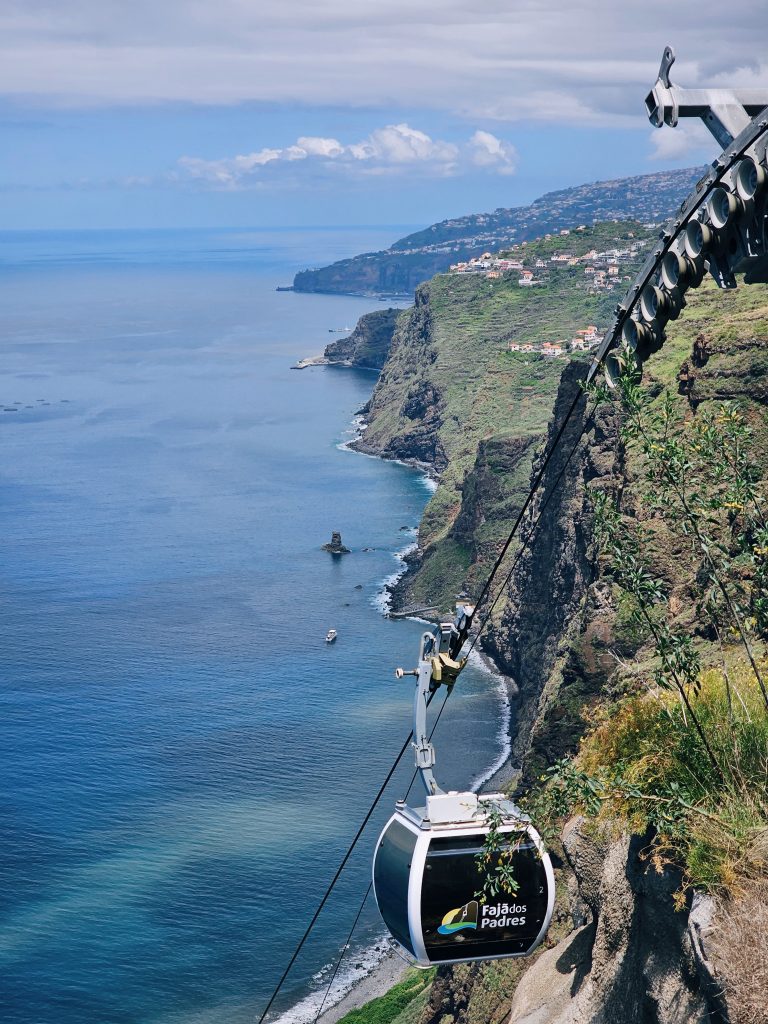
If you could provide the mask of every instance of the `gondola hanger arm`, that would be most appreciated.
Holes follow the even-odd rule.
[[[420,643],[418,667],[409,671],[399,667],[395,671],[397,678],[413,675],[417,679],[414,696],[413,715],[413,745],[415,756],[415,765],[428,796],[443,794],[435,778],[432,770],[436,760],[435,749],[429,738],[427,723],[427,709],[430,698],[441,684],[451,690],[467,660],[456,657],[460,649],[459,640],[463,642],[474,608],[470,605],[458,604],[454,622],[442,622],[433,630],[423,632]]]

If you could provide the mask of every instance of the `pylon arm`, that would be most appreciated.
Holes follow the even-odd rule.
[[[685,89],[671,83],[668,75],[675,60],[675,53],[671,46],[667,46],[664,51],[657,81],[645,100],[646,109],[651,123],[658,128],[666,125],[676,127],[680,117],[699,117],[724,150],[768,104],[768,89]]]
[[[415,754],[415,764],[428,795],[434,795],[442,792],[435,779],[432,770],[435,760],[435,750],[429,739],[427,720],[427,708],[430,695],[436,688],[432,678],[432,657],[437,648],[437,640],[431,632],[422,635],[417,681],[414,697],[413,720],[413,746]]]

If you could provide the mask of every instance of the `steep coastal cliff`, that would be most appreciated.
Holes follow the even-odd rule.
[[[418,551],[395,596],[400,606],[433,603],[447,610],[457,592],[475,592],[519,508],[545,451],[577,391],[585,362],[509,351],[509,339],[567,336],[587,322],[601,323],[607,312],[607,296],[585,293],[565,272],[539,291],[517,289],[513,282],[438,277],[418,289],[414,308],[400,316],[389,356],[366,412],[368,424],[359,447],[383,456],[411,459],[430,466],[440,483],[421,524]],[[577,818],[568,823],[558,845],[558,913],[546,947],[532,963],[508,962],[440,969],[419,1024],[479,1024],[507,1020],[512,1024],[680,1024],[694,1020],[764,1022],[767,1014],[749,1002],[759,971],[747,976],[722,935],[749,935],[766,956],[765,936],[750,932],[749,921],[760,910],[754,882],[746,882],[721,899],[679,896],[682,874],[673,861],[651,862],[644,855],[649,839],[620,827],[604,832]],[[695,595],[700,566],[650,512],[639,457],[623,444],[620,409],[606,404],[587,418],[583,402],[545,475],[543,485],[523,524],[522,537],[542,512],[536,536],[508,579],[481,646],[519,687],[512,761],[521,771],[520,793],[536,788],[541,772],[579,748],[579,741],[608,702],[638,691],[654,671],[649,639],[628,628],[626,610],[595,548],[590,487],[621,496],[625,514],[653,527],[650,562],[665,581],[675,622],[694,636],[704,666],[737,656],[731,639],[722,649],[696,621]],[[643,387],[651,397],[669,390],[685,417],[701,416],[724,400],[738,400],[753,431],[752,459],[760,475],[766,470],[766,406],[768,402],[768,291],[763,285],[722,293],[709,283],[692,296],[684,316],[670,331],[666,346],[647,364]],[[756,876],[768,868],[768,855],[758,847]],[[615,235],[629,229],[611,224]]]
[[[436,603],[449,610],[459,590],[473,591],[482,581],[527,493],[533,457],[545,436],[563,369],[570,365],[566,353],[546,354],[546,345],[566,346],[580,329],[606,326],[624,280],[634,273],[656,233],[633,222],[601,225],[563,237],[555,236],[523,245],[511,253],[537,269],[540,282],[532,287],[519,285],[517,273],[489,278],[483,275],[439,275],[417,289],[413,308],[399,315],[388,359],[364,413],[368,424],[358,447],[367,452],[429,465],[439,476],[439,487],[426,509],[420,528],[417,562],[401,586],[401,603]],[[636,249],[622,260],[615,287],[596,288],[584,268],[585,253]],[[579,372],[569,369],[574,387]]]
[[[399,308],[389,307],[363,315],[358,321],[354,329],[348,336],[335,341],[325,347],[324,356],[326,362],[372,369],[382,369],[388,356],[397,319],[401,311]]]

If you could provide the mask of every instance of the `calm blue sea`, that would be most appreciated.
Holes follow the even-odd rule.
[[[426,483],[414,470],[344,451],[354,415],[370,394],[374,374],[328,367],[291,371],[295,359],[320,352],[332,334],[378,304],[368,300],[275,292],[299,269],[386,244],[398,231],[361,230],[0,234],[0,484],[3,641],[0,647],[0,878],[0,1018],[7,1024],[242,1024],[256,1019],[409,727],[410,684],[394,679],[393,668],[414,663],[420,624],[383,618],[377,604],[430,494]],[[500,755],[503,703],[493,677],[470,668],[449,705],[437,735],[441,781],[463,786]],[[276,1006],[290,1020],[303,1020],[365,892],[375,834],[412,771],[399,775]],[[370,907],[342,973],[347,980],[361,972],[382,930]],[[336,528],[354,553],[336,561],[319,549]],[[333,648],[323,642],[331,625],[340,632]]]

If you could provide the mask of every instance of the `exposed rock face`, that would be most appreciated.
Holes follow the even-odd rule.
[[[390,348],[397,318],[402,311],[392,307],[371,312],[360,317],[353,331],[346,337],[333,342],[326,346],[323,356],[328,362],[373,369],[381,369],[386,361]]]
[[[508,501],[506,481],[520,469],[528,471],[532,449],[537,441],[535,437],[494,437],[480,441],[474,465],[463,482],[461,507],[450,531],[450,536],[470,550],[473,561],[479,558],[482,541],[480,535],[481,528],[489,517],[499,517],[511,522],[519,509],[514,502]]]
[[[535,528],[538,535],[521,557],[511,581],[504,612],[498,625],[492,626],[483,645],[503,670],[515,679],[521,691],[517,733],[514,742],[514,756],[522,762],[536,739],[536,719],[546,717],[548,706],[556,701],[565,709],[570,682],[582,690],[589,681],[572,663],[575,656],[574,633],[581,625],[580,609],[585,612],[589,587],[596,575],[591,542],[591,514],[586,491],[587,485],[609,485],[622,465],[616,416],[612,409],[602,408],[591,418],[580,441],[579,435],[585,425],[585,403],[583,398],[567,427],[524,524],[522,537]],[[563,372],[545,449],[549,447],[577,393],[584,366],[571,362]],[[547,764],[559,758],[573,742],[574,722],[556,710],[562,721],[562,738],[550,719],[546,748],[537,753]],[[534,463],[533,476],[537,475],[543,462],[541,454]],[[604,677],[597,664],[594,683],[599,686]],[[593,597],[589,611],[594,612],[596,603]]]
[[[700,977],[687,929],[687,914],[675,911],[671,896],[682,880],[677,872],[667,869],[660,874],[638,856],[646,840],[640,837],[598,842],[586,832],[580,818],[569,823],[564,836],[564,848],[577,877],[581,897],[588,906],[592,921],[543,954],[524,975],[512,1000],[508,1024],[689,1024],[695,1021],[722,1022],[719,1008],[709,1000],[706,983]]]
[[[439,470],[445,467],[447,459],[439,438],[441,422],[442,396],[435,382],[430,379],[429,369],[436,356],[432,338],[432,318],[428,295],[428,286],[424,286],[416,292],[414,307],[400,315],[392,340],[390,354],[370,401],[364,411],[369,425],[363,438],[354,445],[359,449],[386,457],[427,463]]]
[[[546,365],[553,377],[533,376],[538,364],[526,365],[526,380],[514,378],[520,365],[499,356],[498,333],[510,309],[488,326],[499,293],[460,292],[452,281],[439,279],[418,289],[416,306],[399,320],[390,355],[368,409],[369,425],[362,447],[379,454],[429,461],[441,475],[440,485],[422,520],[415,569],[401,584],[405,601],[426,605],[445,580],[444,592],[473,591],[472,560],[498,550],[542,464],[542,452],[556,434],[577,391],[584,364]],[[573,925],[551,929],[549,941],[558,943],[531,960],[441,968],[420,1024],[499,1024],[509,1011],[511,1024],[679,1024],[690,1021],[729,1021],[711,966],[717,959],[707,947],[709,924],[674,908],[672,896],[681,879],[670,869],[659,875],[640,855],[646,839],[621,837],[599,844],[574,822],[565,838],[566,864],[560,875],[559,890],[569,889]],[[542,478],[542,484],[520,531],[537,530],[532,544],[517,561],[483,646],[521,690],[512,752],[529,787],[545,767],[576,750],[597,702],[623,690],[621,660],[631,660],[641,642],[622,622],[611,581],[602,576],[592,541],[592,516],[588,488],[608,489],[620,497],[626,515],[649,519],[632,452],[623,450],[618,412],[605,406],[586,422],[583,398]],[[659,360],[646,366],[645,379],[655,394],[679,384],[692,416],[725,400],[739,399],[754,430],[755,462],[764,469],[768,444],[768,290],[757,287],[727,294],[706,286],[693,296]],[[680,543],[657,529],[649,557],[669,588],[671,614],[684,615],[692,606],[687,557]],[[551,422],[529,413],[536,400],[545,403]],[[426,579],[422,593],[408,592],[409,580]],[[456,557],[451,562],[444,554],[450,544]]]

